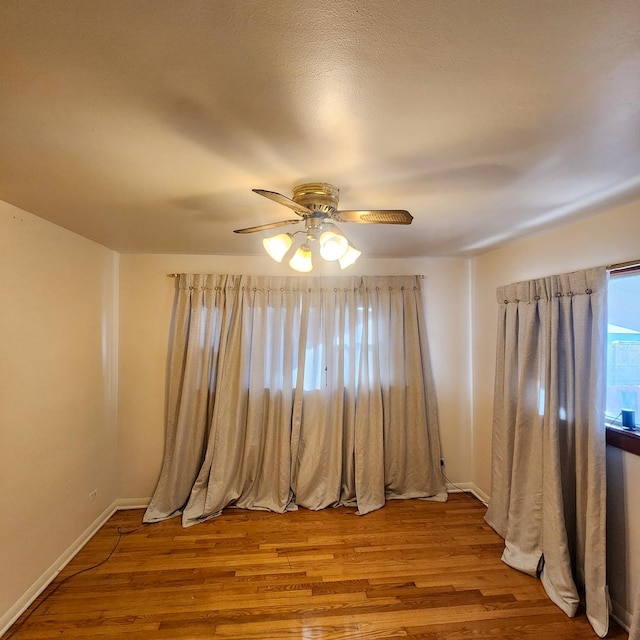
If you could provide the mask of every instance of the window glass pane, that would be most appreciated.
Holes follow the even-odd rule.
[[[629,274],[612,275],[609,282],[608,295],[608,323],[607,376],[607,423],[618,426],[637,427],[639,422],[640,400],[640,272],[633,272]]]

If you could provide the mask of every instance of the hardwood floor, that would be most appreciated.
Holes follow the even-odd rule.
[[[142,510],[122,511],[114,515],[43,594],[6,635],[17,640],[54,638],[137,639],[238,638],[245,640],[287,639],[320,640],[403,638],[432,640],[515,639],[583,640],[596,637],[583,614],[569,620],[546,596],[539,581],[501,564],[502,541],[483,521],[484,505],[468,496],[454,494],[446,504],[415,500],[392,501],[383,509],[360,518],[346,507],[315,512],[301,510],[284,515],[228,509],[221,517],[184,530],[176,519],[140,528]],[[62,582],[68,575],[96,564],[108,556],[118,540],[118,529],[135,531],[123,536],[107,563]],[[613,623],[608,638],[626,639],[628,635]]]

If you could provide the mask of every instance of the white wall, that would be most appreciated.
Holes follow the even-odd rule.
[[[288,275],[292,273],[286,265],[280,265],[265,257],[153,255],[121,255],[119,393],[120,496],[129,499],[132,504],[142,503],[151,495],[159,474],[164,444],[165,386],[169,328],[176,280],[166,277],[171,272],[230,273]],[[439,406],[443,450],[447,474],[453,481],[471,482],[470,334],[469,317],[469,261],[465,259],[425,258],[393,259],[362,259],[349,271],[364,275],[425,274],[424,282],[427,328]],[[324,271],[313,271],[319,275],[335,273],[333,266],[327,266]]]
[[[474,481],[484,491],[490,495],[491,428],[497,316],[496,287],[513,282],[590,267],[640,259],[640,201],[573,224],[517,242],[475,258],[472,267],[472,300],[474,441],[473,451]],[[617,459],[625,477],[620,476],[618,467],[611,466],[608,474],[609,502],[614,504],[609,514],[609,582],[617,613],[623,620],[632,608],[632,596],[640,586],[640,502],[637,483],[640,476],[640,457],[623,452],[609,452],[609,460]],[[622,575],[620,567],[626,560],[629,576]]]
[[[116,370],[118,256],[114,252],[14,207],[0,201],[0,285],[2,293],[0,320],[0,533],[0,632],[35,587],[42,586],[43,576],[115,500],[117,471]],[[92,500],[89,495],[96,488],[98,495]]]

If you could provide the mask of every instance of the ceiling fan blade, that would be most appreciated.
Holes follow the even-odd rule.
[[[271,200],[288,207],[293,210],[299,215],[302,216],[305,214],[310,214],[313,212],[303,205],[299,204],[293,200],[279,193],[260,189],[253,189],[252,191]]]
[[[298,219],[294,219],[292,220],[287,220],[260,225],[252,227],[235,230],[234,229],[234,233],[245,234],[257,232],[279,227],[282,226],[299,223],[302,220]]]
[[[404,210],[343,210],[334,212],[331,217],[335,222],[349,223],[386,224],[399,224],[406,225],[411,224],[413,217],[408,211]]]

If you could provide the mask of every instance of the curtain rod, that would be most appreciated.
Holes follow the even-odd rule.
[[[180,276],[182,274],[178,273],[170,273],[166,275],[168,276],[167,277],[175,278]],[[422,274],[418,274],[418,276],[420,279],[424,279],[426,277]]]

